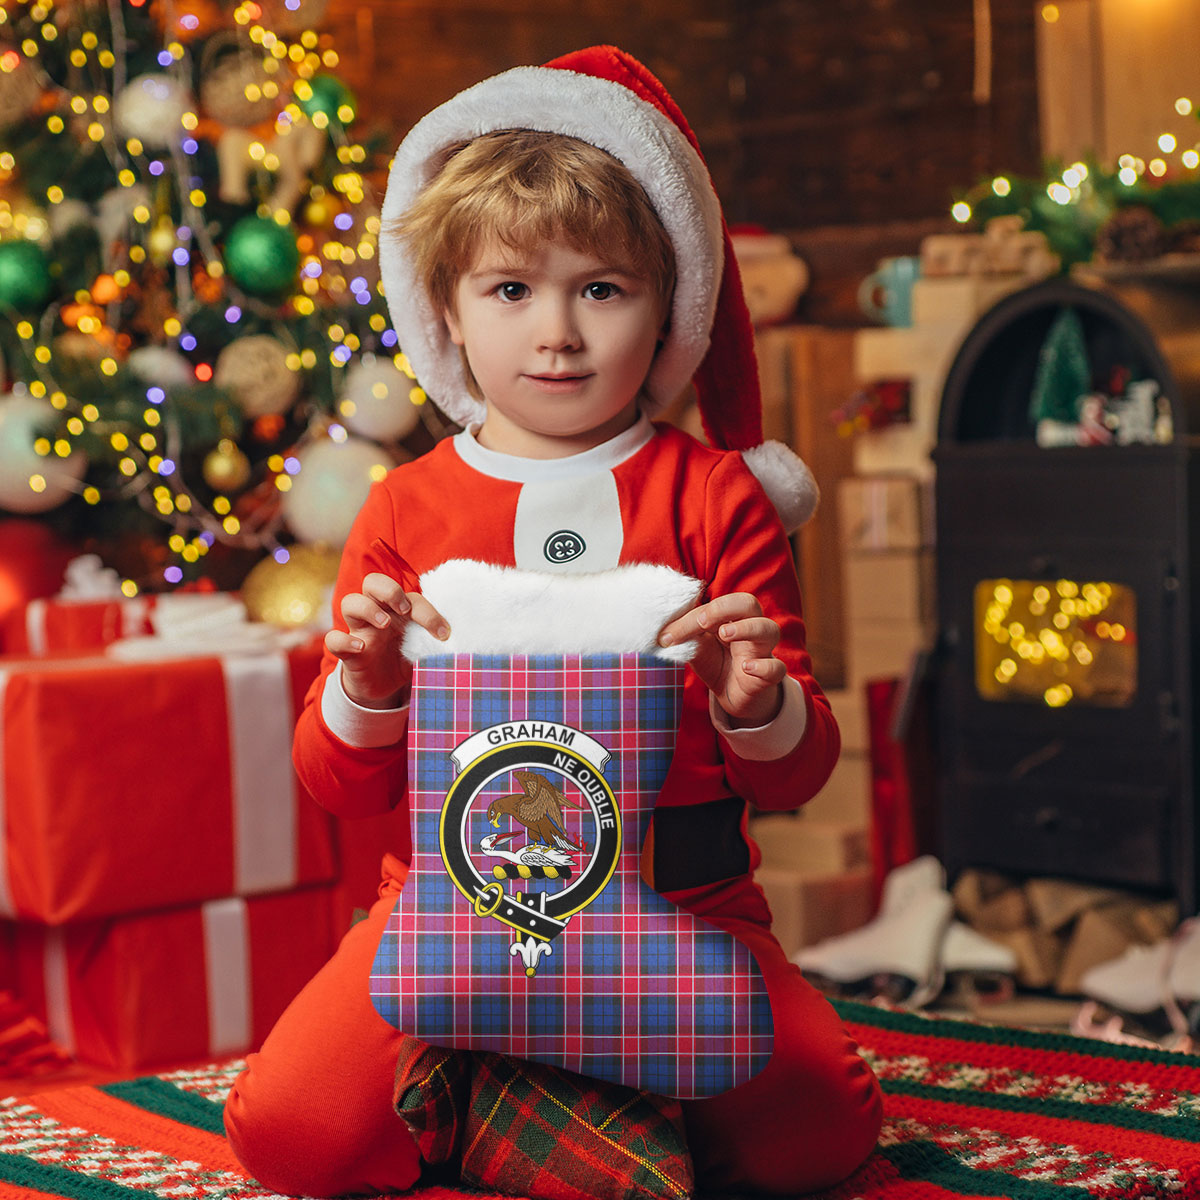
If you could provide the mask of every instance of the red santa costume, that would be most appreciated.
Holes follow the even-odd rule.
[[[471,432],[484,413],[465,388],[460,358],[416,279],[402,247],[388,242],[381,266],[397,332],[421,383],[465,429],[421,458],[392,471],[371,493],[345,546],[334,606],[371,571],[395,572],[370,546],[377,537],[397,547],[419,576],[461,560],[503,571],[612,577],[623,569],[652,563],[711,597],[749,591],[782,629],[776,655],[787,665],[783,708],[773,722],[758,729],[732,729],[698,677],[688,674],[669,784],[659,796],[642,861],[645,877],[661,894],[749,946],[766,982],[774,1026],[774,1056],[754,1078],[720,1095],[683,1104],[697,1180],[702,1186],[794,1193],[833,1183],[848,1174],[873,1147],[881,1119],[878,1086],[827,1002],[804,981],[770,935],[768,906],[752,878],[759,854],[745,833],[747,803],[764,810],[794,809],[820,790],[838,755],[837,727],[811,671],[791,550],[777,508],[794,527],[816,503],[810,475],[783,447],[763,447],[751,331],[721,215],[693,136],[665,90],[638,62],[609,47],[598,47],[538,68],[518,68],[472,88],[431,113],[406,137],[393,166],[383,220],[404,212],[436,168],[443,146],[492,130],[523,127],[564,133],[596,144],[624,162],[647,192],[676,248],[677,278],[669,333],[647,378],[648,409],[631,429],[584,453],[547,461],[516,458],[482,448]],[[229,1138],[246,1167],[270,1188],[313,1195],[404,1189],[419,1177],[420,1159],[392,1109],[393,1078],[401,1035],[372,1008],[366,983],[380,935],[405,877],[412,847],[401,844],[385,859],[381,898],[285,1014],[235,1086],[225,1109]],[[341,687],[337,661],[328,654],[296,728],[295,761],[307,788],[331,811],[349,817],[376,814],[407,803],[406,708],[382,713],[353,705]],[[712,449],[650,418],[689,383],[694,380]],[[579,627],[604,620],[603,603],[570,617]]]

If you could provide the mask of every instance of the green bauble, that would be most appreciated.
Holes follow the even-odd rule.
[[[247,216],[240,219],[232,228],[225,242],[225,262],[230,275],[245,290],[255,295],[274,296],[284,291],[295,282],[300,262],[300,254],[294,230],[265,217]]]
[[[14,240],[0,243],[0,307],[23,311],[36,308],[49,297],[52,287],[49,261],[43,250],[34,241]]]
[[[296,93],[296,103],[310,119],[322,112],[331,123],[336,122],[344,126],[352,122],[356,113],[356,100],[353,93],[341,80],[330,74],[318,74],[304,85],[298,85]],[[343,107],[350,111],[342,112]]]

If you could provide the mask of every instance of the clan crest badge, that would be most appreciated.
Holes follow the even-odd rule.
[[[509,953],[523,962],[526,975],[533,977],[542,956],[553,954],[552,942],[566,929],[572,917],[590,905],[602,893],[616,869],[622,846],[621,812],[603,771],[610,758],[608,750],[585,732],[559,722],[531,720],[498,723],[478,731],[459,744],[450,755],[457,773],[442,806],[439,834],[441,855],[450,879],[479,919],[500,921],[517,932]]]

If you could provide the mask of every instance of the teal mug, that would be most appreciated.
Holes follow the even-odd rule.
[[[912,322],[912,287],[921,274],[921,259],[916,256],[898,256],[881,259],[876,270],[862,281],[858,293],[858,301],[861,311],[870,319],[892,326],[910,326]]]

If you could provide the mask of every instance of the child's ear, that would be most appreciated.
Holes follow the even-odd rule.
[[[464,345],[464,340],[459,324],[455,315],[450,309],[445,309],[442,314],[446,326],[451,339],[452,343],[460,346]]]

